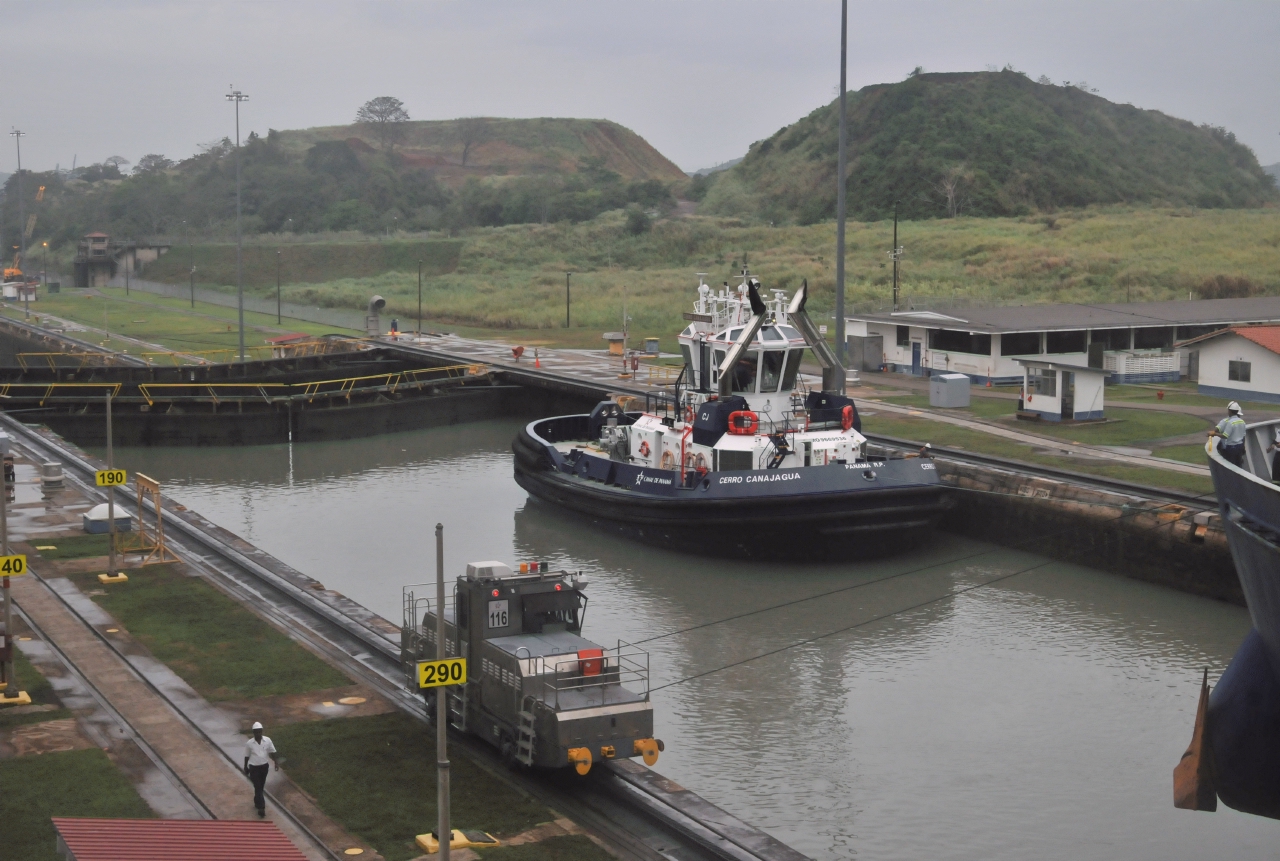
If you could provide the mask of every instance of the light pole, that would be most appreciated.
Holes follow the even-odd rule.
[[[20,237],[19,254],[20,266],[22,270],[22,287],[24,295],[26,294],[26,261],[25,257],[26,243],[25,204],[22,181],[20,138],[26,134],[14,128],[9,134],[14,137],[17,150],[17,183],[19,210],[19,233]],[[29,304],[25,315],[29,318]]]
[[[423,262],[420,258],[418,262],[418,322],[417,329],[418,343],[421,344],[422,320],[422,278]]]
[[[565,325],[566,329],[570,328],[570,279],[573,272],[566,272],[566,323]]]
[[[239,109],[240,103],[249,99],[248,95],[233,89],[226,96],[227,101],[235,102],[236,145],[236,207],[237,251],[236,255],[237,299],[239,334],[238,342],[240,362],[245,363],[244,298],[242,276],[242,240],[241,217],[242,210],[241,189],[241,175]]]
[[[47,256],[48,242],[44,241],[42,244],[43,259],[42,263],[43,277],[44,284],[47,292],[48,288],[47,265]]]
[[[277,324],[281,325],[281,252],[278,248],[277,253]]]
[[[125,241],[124,256],[124,264],[126,284],[126,296],[128,296],[130,292],[130,256],[129,252],[130,240],[126,239]]]
[[[845,289],[846,153],[846,88],[847,44],[847,0],[842,0],[840,74],[837,185],[836,289],[835,302],[836,326],[836,355],[840,370],[839,392],[844,393],[846,380]]]
[[[190,258],[191,258],[190,273],[190,304],[194,310],[194,275],[196,271],[194,252],[190,231],[185,220],[182,221],[188,243]]]

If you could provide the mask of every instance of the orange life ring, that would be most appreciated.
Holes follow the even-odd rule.
[[[705,475],[708,471],[707,462],[705,456],[701,453],[697,453],[694,463],[694,467],[699,476]]]
[[[651,450],[647,440],[643,440],[639,448],[639,452],[641,456],[646,458],[649,457]]]
[[[676,468],[676,455],[670,450],[668,449],[663,451],[661,458],[661,468],[670,470]]]
[[[695,411],[691,405],[685,407],[685,423],[693,423],[695,418]]]
[[[852,405],[847,405],[843,407],[841,418],[841,425],[843,430],[847,431],[852,428],[854,419],[854,409]]]
[[[728,419],[729,426],[728,433],[736,435],[755,435],[759,429],[759,418],[755,412],[748,410],[730,412]]]

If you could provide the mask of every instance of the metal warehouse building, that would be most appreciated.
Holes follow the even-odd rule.
[[[1065,364],[1085,365],[1110,371],[1112,383],[1176,381],[1181,375],[1196,379],[1197,369],[1190,350],[1176,345],[1226,327],[1280,322],[1280,296],[1248,298],[1107,304],[1068,304],[938,310],[920,310],[846,315],[850,367],[865,370],[884,370],[921,375],[939,371],[964,373],[980,384],[1015,385],[1022,383],[1024,369],[1016,360],[1039,357]]]

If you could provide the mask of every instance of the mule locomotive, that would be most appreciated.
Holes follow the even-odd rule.
[[[423,690],[431,715],[437,690],[448,697],[448,719],[455,728],[476,735],[500,750],[508,763],[541,768],[575,767],[579,774],[586,774],[594,761],[640,756],[647,765],[655,764],[664,745],[654,737],[652,708],[649,698],[649,657],[646,651],[620,640],[610,649],[580,636],[587,603],[586,581],[577,575],[549,571],[544,563],[524,563],[516,573],[504,563],[489,561],[468,564],[444,607],[446,656],[467,659],[467,684]],[[404,587],[400,658],[410,687],[417,689],[417,662],[435,659],[437,620],[434,597],[435,584]]]

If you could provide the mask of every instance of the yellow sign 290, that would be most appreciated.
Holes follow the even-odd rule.
[[[127,484],[127,474],[125,470],[119,469],[114,469],[110,470],[100,470],[95,472],[96,486],[119,486]]]
[[[467,683],[466,670],[466,658],[453,658],[442,660],[417,662],[419,688],[425,688],[463,684]]]
[[[0,556],[0,577],[20,576],[28,573],[27,560],[25,555],[11,555],[9,556]]]

